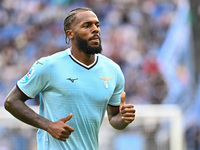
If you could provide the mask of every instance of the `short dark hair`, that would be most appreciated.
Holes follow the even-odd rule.
[[[78,8],[72,9],[68,14],[64,20],[64,30],[66,35],[66,31],[70,29],[71,28],[71,24],[73,23],[75,19],[75,15],[79,13],[79,12],[88,11],[92,11],[92,9],[90,8],[84,7],[80,7]],[[66,42],[67,40],[67,34],[66,36]]]

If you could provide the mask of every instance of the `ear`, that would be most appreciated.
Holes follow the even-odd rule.
[[[72,30],[67,30],[66,33],[67,36],[70,40],[74,38],[74,34],[73,34]]]

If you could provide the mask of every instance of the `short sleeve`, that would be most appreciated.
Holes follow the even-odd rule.
[[[34,98],[36,95],[42,91],[47,88],[50,80],[50,77],[48,69],[48,65],[45,57],[44,57],[34,63],[27,74],[17,82],[17,86],[24,94],[30,98]]]
[[[121,94],[124,90],[125,81],[124,76],[119,66],[118,67],[116,73],[116,86],[113,94],[111,98],[110,99],[109,103],[107,104],[114,106],[119,106],[121,101]]]

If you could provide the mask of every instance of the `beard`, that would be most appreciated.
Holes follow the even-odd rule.
[[[76,35],[76,41],[77,39],[76,43],[79,49],[86,54],[93,55],[93,54],[97,54],[102,52],[101,40],[99,37],[99,46],[97,47],[93,47],[88,45],[87,40],[82,39],[80,36]]]

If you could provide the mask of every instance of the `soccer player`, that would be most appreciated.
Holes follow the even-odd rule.
[[[35,62],[27,74],[23,78],[18,81],[16,86],[11,91],[8,95],[5,101],[5,108],[14,116],[18,119],[32,126],[39,128],[37,135],[38,150],[98,150],[98,135],[101,124],[106,111],[107,110],[109,121],[112,127],[121,130],[127,127],[127,125],[135,119],[135,110],[133,104],[125,104],[124,77],[119,66],[111,60],[100,54],[102,50],[100,35],[100,23],[95,13],[90,8],[77,8],[70,11],[64,21],[64,29],[67,39],[71,41],[71,48],[65,50],[54,54],[50,56],[42,58]],[[40,92],[40,99],[39,114],[35,113],[32,109],[25,104],[25,101],[34,97]]]

